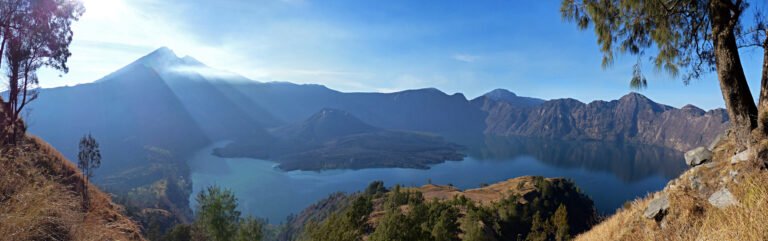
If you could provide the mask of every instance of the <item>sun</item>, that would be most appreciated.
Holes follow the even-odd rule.
[[[89,17],[101,19],[106,18],[110,18],[114,17],[120,13],[122,8],[123,9],[126,7],[121,0],[81,0],[86,10],[84,17]]]

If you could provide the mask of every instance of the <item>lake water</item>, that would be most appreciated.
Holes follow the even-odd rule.
[[[244,158],[221,158],[210,155],[212,148],[223,146],[226,142],[216,143],[197,152],[189,161],[194,191],[191,200],[194,206],[194,197],[203,187],[214,184],[232,189],[239,199],[241,212],[266,218],[272,223],[281,223],[290,213],[298,213],[303,209],[337,191],[354,192],[365,189],[371,181],[383,180],[386,186],[398,184],[421,186],[431,181],[435,184],[451,184],[461,189],[478,188],[482,182],[490,184],[524,175],[538,175],[546,177],[565,177],[571,179],[594,200],[598,211],[605,214],[611,214],[626,201],[662,189],[670,179],[680,174],[686,167],[679,152],[665,148],[602,142],[553,141],[536,139],[503,137],[505,138],[483,138],[465,143],[467,157],[462,161],[452,161],[432,166],[427,170],[396,168],[380,168],[357,170],[301,171],[280,171],[274,162]]]

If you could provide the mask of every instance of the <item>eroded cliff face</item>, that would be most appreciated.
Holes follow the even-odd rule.
[[[727,129],[729,125],[727,112],[723,109],[704,111],[690,104],[680,109],[656,103],[642,95],[635,93],[631,93],[611,102],[597,101],[587,104],[571,99],[560,99],[548,101],[539,105],[527,107],[513,106],[507,103],[486,99],[481,108],[488,113],[485,134],[508,136],[512,135],[572,140],[592,140],[621,141],[663,146],[685,151],[697,146],[703,146]]]

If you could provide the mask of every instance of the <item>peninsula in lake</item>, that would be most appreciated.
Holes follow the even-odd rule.
[[[446,141],[441,137],[433,134],[411,131],[397,131],[378,128],[364,123],[347,112],[334,109],[324,109],[301,122],[268,130],[270,136],[260,139],[253,138],[240,140],[221,148],[214,149],[214,154],[221,157],[245,157],[270,160],[279,163],[279,168],[286,170],[360,169],[365,168],[396,167],[427,169],[429,164],[441,163],[446,160],[461,160],[465,156],[459,152],[460,146]]]

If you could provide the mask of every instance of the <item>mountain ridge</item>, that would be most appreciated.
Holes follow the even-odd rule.
[[[240,81],[239,77],[220,79],[194,73],[163,70],[143,63],[163,59],[168,62],[157,66],[173,64],[189,65],[200,63],[189,56],[185,62],[168,48],[160,48],[94,83],[41,90],[40,99],[30,105],[31,109],[38,110],[30,122],[30,131],[48,140],[68,157],[74,157],[73,149],[68,143],[83,133],[93,131],[98,135],[105,135],[108,146],[117,146],[129,140],[150,140],[150,143],[137,143],[136,150],[142,150],[144,145],[153,145],[176,152],[183,157],[186,149],[199,147],[215,140],[227,140],[247,138],[268,138],[268,129],[299,122],[325,108],[342,110],[373,126],[385,129],[408,130],[451,136],[480,133],[505,136],[512,135],[568,139],[593,139],[611,141],[626,141],[670,147],[681,151],[700,144],[722,132],[727,125],[727,116],[721,108],[704,112],[690,106],[679,109],[656,103],[635,91],[615,101],[594,101],[586,104],[574,99],[557,99],[542,102],[536,105],[516,105],[506,101],[497,101],[487,96],[518,96],[509,91],[499,89],[469,101],[461,92],[450,95],[435,88],[428,88],[388,93],[344,93],[316,84],[302,85],[285,82],[272,82]],[[178,144],[159,140],[182,137],[183,141],[200,140],[186,148],[173,148]],[[81,111],[64,113],[58,108],[62,104]],[[661,134],[665,129],[676,133],[667,141],[660,141],[670,136]],[[124,152],[116,153],[105,146],[105,153],[126,156]],[[682,126],[695,126],[685,133],[679,133]]]
[[[617,100],[609,101],[594,101],[587,104],[571,98],[551,100],[536,106],[521,107],[499,102],[483,105],[483,109],[488,113],[486,134],[506,136],[513,135],[532,137],[540,137],[573,140],[583,139],[623,141],[665,146],[681,151],[706,144],[709,140],[722,133],[728,128],[727,113],[722,108],[703,112],[692,104],[680,109],[657,103],[638,93],[632,92]]]

